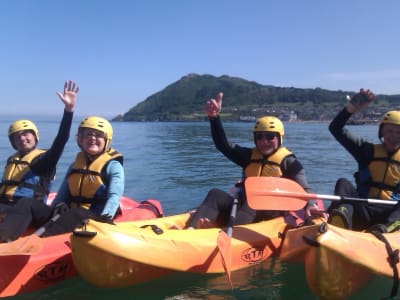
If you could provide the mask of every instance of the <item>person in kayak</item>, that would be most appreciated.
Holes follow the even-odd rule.
[[[282,177],[294,180],[302,186],[306,192],[310,190],[305,174],[304,168],[292,152],[285,147],[282,146],[284,134],[284,126],[280,119],[273,116],[266,116],[258,119],[255,124],[253,131],[253,136],[255,148],[242,147],[236,144],[229,143],[225,134],[223,126],[219,115],[222,107],[222,103],[223,93],[218,93],[217,98],[208,100],[205,107],[205,112],[209,119],[211,128],[212,139],[217,149],[225,156],[243,169],[243,178],[250,176],[267,176]],[[208,193],[206,197],[189,220],[186,226],[188,228],[203,228],[219,226],[224,226],[228,222],[234,198],[238,198],[239,202],[237,212],[235,219],[235,225],[246,224],[262,220],[270,219],[283,214],[283,212],[269,211],[256,211],[250,208],[245,199],[245,195],[243,186],[240,182],[237,186],[237,193],[233,194],[216,188],[211,189]],[[309,214],[311,210],[318,211],[315,201],[309,201],[307,205],[307,210]]]
[[[51,146],[48,150],[44,150],[37,148],[39,140],[39,133],[35,124],[29,120],[17,120],[11,124],[8,131],[8,135],[11,145],[17,152],[8,158],[5,167],[0,186],[0,242],[8,242],[17,239],[31,224],[35,227],[39,227],[45,223],[50,217],[52,212],[50,207],[46,205],[47,198],[54,178],[56,173],[56,166],[63,152],[65,145],[68,141],[73,117],[73,113],[79,88],[75,82],[71,81],[66,81],[64,85],[64,89],[63,93],[57,92],[58,96],[64,104],[64,113],[56,136]]]
[[[400,111],[390,111],[384,114],[379,123],[378,137],[382,143],[374,144],[353,135],[345,128],[345,124],[353,114],[360,110],[367,108],[375,98],[374,93],[367,89],[361,89],[359,93],[355,94],[347,105],[338,114],[329,125],[330,132],[343,147],[354,157],[358,165],[358,171],[354,174],[356,187],[347,178],[338,178],[335,187],[335,194],[345,197],[362,198],[375,198],[396,201],[400,201],[400,150]],[[400,204],[392,205],[366,204],[368,202],[359,202],[333,201],[328,209],[329,215],[328,223],[345,228],[357,230],[377,230],[381,232],[391,232],[400,228]]]
[[[123,155],[111,147],[111,143],[113,135],[113,129],[110,123],[106,119],[96,116],[91,116],[84,119],[79,126],[77,136],[77,143],[81,150],[77,155],[74,162],[70,166],[55,199],[52,204],[55,209],[54,215],[57,216],[44,225],[45,229],[43,237],[69,232],[83,225],[86,219],[91,218],[107,222],[111,222],[119,210],[120,198],[122,197],[124,189],[124,178]]]

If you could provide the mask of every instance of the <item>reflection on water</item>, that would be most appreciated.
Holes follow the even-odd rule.
[[[241,270],[232,273],[232,278],[234,290],[230,289],[225,274],[217,275],[212,274],[206,275],[176,272],[163,278],[156,279],[150,282],[126,288],[112,289],[102,289],[91,286],[79,278],[74,278],[42,291],[15,297],[12,299],[27,300],[34,300],[39,299],[44,300],[77,299],[81,300],[92,299],[106,300],[114,299],[187,300],[198,300],[202,299],[213,300],[243,300],[254,299],[277,300],[291,300],[295,299],[318,300],[308,289],[304,274],[304,267],[300,264],[287,264],[276,258],[271,258],[263,263]],[[387,278],[376,277],[361,291],[348,300],[373,300],[380,299],[389,296],[392,282]]]
[[[93,287],[76,278],[65,282],[46,290],[46,294],[38,292],[23,296],[15,297],[17,299],[38,299],[34,297],[40,296],[40,300],[67,299],[95,299],[91,297],[95,294],[97,299],[174,299],[205,299],[212,300],[235,299],[292,299],[295,297],[298,299],[316,299],[308,290],[304,288],[305,283],[304,279],[294,274],[299,274],[298,265],[290,269],[287,264],[282,263],[277,259],[273,258],[255,266],[238,271],[232,273],[232,281],[235,289],[232,291],[229,286],[225,275],[216,275],[212,274],[208,275],[185,273],[178,272],[163,278],[156,279],[151,282],[131,287],[118,289],[101,289]],[[285,282],[291,282],[290,286],[285,287]]]

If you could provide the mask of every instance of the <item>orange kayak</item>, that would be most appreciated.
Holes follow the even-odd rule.
[[[183,229],[190,215],[189,213],[185,213],[146,221],[136,221],[121,223],[113,225],[92,221],[88,223],[84,232],[75,232],[71,237],[72,254],[74,263],[81,277],[95,286],[108,288],[128,286],[144,282],[175,271],[201,273],[225,273],[220,251],[216,243],[221,228],[195,229]],[[241,269],[260,263],[279,251],[282,241],[281,237],[286,230],[291,227],[283,216],[270,220],[246,225],[234,226],[230,245],[231,253],[230,269],[233,271]]]
[[[310,226],[291,230],[286,233],[280,256],[282,260],[295,261],[304,263],[308,286],[319,299],[346,299],[364,287],[374,275],[382,275],[389,278],[393,277],[394,271],[389,262],[387,249],[385,243],[370,233],[347,230],[325,223]],[[400,248],[400,232],[382,234],[393,250]],[[387,296],[391,291],[382,291],[383,296]]]
[[[40,247],[37,248],[37,252],[30,255],[22,253],[12,254],[12,249],[10,255],[6,255],[5,252],[0,255],[0,297],[13,296],[18,294],[37,290],[48,287],[54,284],[78,274],[73,264],[69,239],[70,233],[61,235],[43,238],[39,238],[30,231],[25,237],[20,237],[17,241],[6,244],[1,244],[1,247],[11,246],[15,243],[19,245],[23,245],[25,241],[33,243],[40,243]],[[124,222],[136,219],[153,218],[158,217],[147,204],[139,203],[124,196],[121,200],[121,214],[116,217],[115,222]],[[157,206],[161,209],[157,200],[147,200]],[[35,239],[30,238],[35,235]]]

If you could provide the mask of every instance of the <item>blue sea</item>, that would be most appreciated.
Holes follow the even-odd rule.
[[[180,213],[196,207],[204,198],[208,190],[214,187],[228,190],[241,176],[241,170],[216,150],[212,142],[208,122],[178,123],[123,123],[112,123],[114,130],[112,146],[124,154],[126,179],[125,194],[139,202],[150,198],[161,201],[165,215]],[[103,289],[92,286],[79,277],[71,279],[37,292],[11,297],[11,299],[77,299],[208,299],[212,300],[223,299],[317,299],[307,287],[303,265],[283,262],[276,258],[271,258],[263,263],[231,274],[235,290],[230,289],[224,274],[218,275],[205,275],[185,273],[177,273],[140,285],[117,289]],[[285,123],[284,144],[293,151],[305,167],[308,180],[314,192],[320,194],[332,194],[336,179],[340,177],[352,178],[356,165],[352,158],[330,135],[327,123]],[[75,117],[70,139],[57,168],[57,177],[52,191],[57,191],[67,168],[79,149],[76,143],[76,131],[81,117]],[[39,146],[46,149],[50,146],[58,129],[60,117],[28,117],[38,125],[40,135]],[[224,127],[230,141],[245,146],[252,146],[252,123],[232,123],[225,122]],[[351,299],[379,299],[390,295],[391,280],[376,277],[366,287]],[[6,159],[13,151],[7,137],[8,125],[17,118],[9,116],[0,116],[0,166],[2,170]],[[377,125],[349,126],[352,132],[365,137],[372,142],[378,142],[377,133]]]

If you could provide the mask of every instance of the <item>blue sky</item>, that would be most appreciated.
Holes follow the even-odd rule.
[[[323,1],[319,0],[242,0],[147,0],[143,1],[127,0],[0,0],[0,84],[1,114],[21,114],[27,116],[37,114],[60,114],[63,106],[55,93],[62,90],[64,81],[68,79],[75,80],[81,88],[76,109],[76,115],[94,115],[113,116],[125,112],[138,103],[189,73],[235,76],[260,83],[286,87],[313,88],[318,87],[333,90],[355,91],[362,87],[370,88],[377,93],[400,94],[400,36],[398,20],[400,1],[350,0]]]

